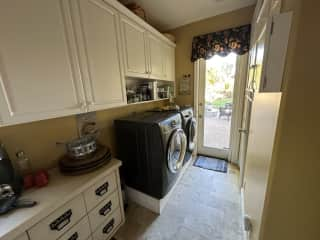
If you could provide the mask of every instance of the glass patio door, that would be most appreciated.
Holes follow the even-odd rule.
[[[198,106],[199,118],[198,153],[205,155],[224,159],[228,159],[230,148],[230,141],[234,102],[234,90],[237,61],[237,55],[232,53],[225,57],[221,57],[216,55],[205,61],[204,67],[205,75],[199,82]]]

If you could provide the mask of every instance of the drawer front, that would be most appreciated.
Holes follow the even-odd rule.
[[[14,239],[17,240],[29,240],[27,233],[23,233],[23,234],[16,238]]]
[[[89,213],[89,218],[91,226],[93,231],[112,214],[114,210],[118,208],[119,204],[118,191],[116,191],[113,193],[103,201]]]
[[[111,238],[114,234],[115,233],[115,229],[120,225],[121,221],[121,213],[119,207],[104,223],[100,225],[96,231],[94,232],[92,236],[93,240],[107,240]]]
[[[89,221],[87,216],[85,216],[81,221],[64,234],[59,240],[86,240],[90,237],[91,233],[90,227],[89,225]]]
[[[103,200],[112,192],[117,188],[116,177],[115,173],[113,173],[101,179],[90,187],[84,192],[84,196],[86,204],[88,211],[92,210],[97,204]]]
[[[50,240],[55,240],[63,234],[68,230],[86,214],[85,204],[81,194],[79,196],[70,201],[55,211],[47,217],[42,220],[29,230],[28,232],[31,240],[37,240],[41,239]]]

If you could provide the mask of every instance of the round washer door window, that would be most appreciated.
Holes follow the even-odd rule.
[[[186,129],[187,131],[187,145],[188,151],[193,151],[195,147],[195,142],[196,134],[197,124],[195,118],[193,118],[188,121]]]
[[[187,144],[187,139],[185,134],[183,130],[181,129],[176,129],[172,134],[169,140],[168,147],[167,156],[168,166],[169,170],[173,173],[177,173],[181,168],[183,164],[184,157],[186,152]]]

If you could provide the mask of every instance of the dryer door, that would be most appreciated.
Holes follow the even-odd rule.
[[[186,127],[187,141],[187,150],[191,152],[193,151],[195,147],[196,135],[197,125],[196,120],[195,118],[191,118],[188,122]]]
[[[174,130],[170,137],[168,144],[167,157],[168,166],[169,170],[173,173],[177,173],[181,168],[183,164],[184,157],[186,152],[187,144],[187,139],[185,134],[183,130],[181,129],[178,129]]]

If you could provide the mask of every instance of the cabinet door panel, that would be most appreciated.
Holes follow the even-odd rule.
[[[133,22],[129,20],[124,17],[121,17],[123,47],[125,64],[126,70],[126,75],[134,77],[148,77],[147,60],[146,46],[145,35],[145,30]]]
[[[292,12],[287,13],[283,13],[273,17],[273,30],[272,34],[270,38],[270,43],[268,51],[267,62],[265,67],[266,69],[266,82],[262,92],[280,92],[282,87],[282,82],[286,59],[287,48],[289,39],[290,31],[291,26]]]
[[[119,17],[117,12],[106,4],[96,0],[80,0],[80,10],[82,29],[84,40],[84,45],[86,52],[86,63],[88,71],[87,79],[86,77],[85,80],[86,91],[89,102],[89,109],[92,110],[102,109],[111,106],[125,103],[124,85],[124,81],[121,69],[122,64],[121,64],[119,44]]]
[[[161,79],[161,80],[165,79],[164,62],[164,53],[165,51],[164,44],[159,40],[155,37],[151,35],[148,35],[149,52],[150,76],[152,78],[157,79]]]
[[[15,240],[29,240],[27,233],[24,233],[19,236],[20,237],[15,238]]]
[[[5,123],[13,123],[24,122],[77,113],[82,112],[81,103],[83,100],[83,90],[80,81],[79,70],[76,57],[70,15],[66,1],[36,0],[23,1],[15,0],[1,0],[0,17],[0,82],[1,86],[0,95],[1,100],[0,107],[3,119]]]
[[[171,81],[175,81],[175,48],[170,46],[165,46],[165,56],[164,60],[165,70],[165,80]]]

